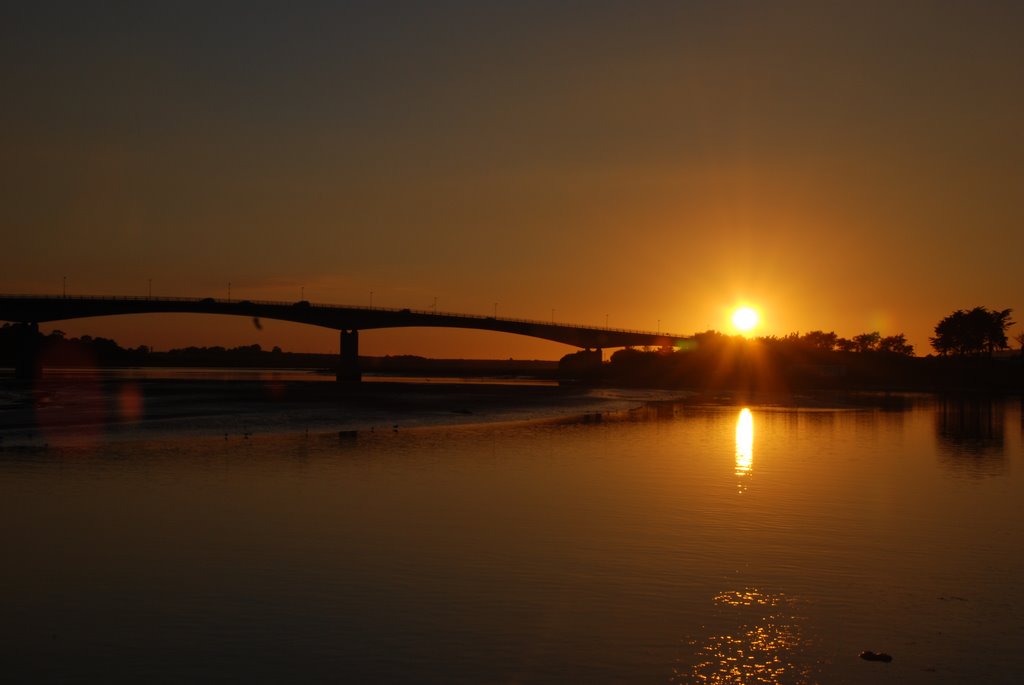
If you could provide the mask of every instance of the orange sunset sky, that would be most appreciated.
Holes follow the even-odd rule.
[[[678,2],[152,3],[26,3],[0,10],[1,290],[8,293],[61,293],[120,295],[225,296],[287,300],[378,305],[472,313],[540,319],[682,333],[730,329],[731,310],[748,302],[763,313],[758,335],[825,329],[849,337],[865,331],[903,332],[923,355],[936,322],[958,307],[1024,308],[1020,262],[1024,249],[1024,4],[1012,2]],[[124,346],[259,345],[299,351],[336,351],[336,332],[264,320],[261,331],[245,318],[179,315],[73,320],[55,326],[69,333],[111,336]],[[556,358],[571,348],[500,333],[397,329],[362,333],[361,353],[438,356]]]

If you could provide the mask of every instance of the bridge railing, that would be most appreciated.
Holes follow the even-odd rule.
[[[636,329],[617,328],[533,319],[493,316],[420,309],[330,304],[312,302],[303,300],[291,302],[287,301],[256,300],[243,298],[239,299],[231,298],[147,296],[123,295],[119,296],[65,295],[24,294],[0,294],[0,299],[74,300],[83,301],[121,301],[183,303],[234,305],[247,304],[282,307],[293,307],[298,306],[326,310],[369,310],[390,313],[407,313],[427,316],[508,322],[537,326],[550,326],[582,330],[645,335],[655,335],[670,338],[684,338],[685,336],[667,332],[653,332]]]

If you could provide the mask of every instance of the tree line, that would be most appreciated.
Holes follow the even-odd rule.
[[[764,336],[757,338],[760,343],[782,345],[794,345],[824,351],[853,352],[866,353],[870,352],[889,353],[910,356],[914,355],[914,346],[908,343],[903,333],[883,337],[878,331],[864,333],[848,338],[840,337],[834,332],[825,332],[817,329],[804,334],[794,333],[782,337]]]
[[[981,305],[968,310],[957,310],[940,320],[934,328],[935,335],[928,338],[931,345],[940,356],[990,356],[995,352],[1009,349],[1008,329],[1016,323],[1011,319],[1012,309],[991,310]],[[878,352],[914,356],[914,346],[908,343],[903,333],[883,337],[879,332],[864,333],[848,338],[840,337],[834,332],[815,330],[804,334],[794,333],[781,337],[765,336],[755,339],[760,343],[795,346],[825,351],[852,352]],[[1020,345],[1024,354],[1024,332],[1013,337]]]
[[[940,320],[934,328],[935,335],[929,338],[930,344],[940,356],[991,356],[994,352],[1009,349],[1007,331],[1015,322],[1011,319],[1012,309],[991,310],[981,305],[968,310],[957,310]],[[863,333],[849,338],[838,337],[836,333],[816,330],[805,334],[792,333],[781,338],[770,336],[757,339],[762,342],[771,343],[794,344],[818,350],[848,352],[878,352],[914,356],[914,346],[908,343],[903,333],[884,337],[878,332]],[[1016,335],[1015,339],[1024,349],[1024,333]]]
[[[831,331],[814,330],[810,332],[748,339],[711,330],[696,334],[676,348],[617,350],[603,366],[592,352],[567,354],[559,364],[563,377],[593,382],[643,386],[762,390],[831,389],[972,389],[1005,390],[1020,389],[1024,381],[1022,358],[992,359],[994,353],[1009,348],[1006,332],[1013,323],[1010,310],[990,310],[978,307],[967,311],[959,310],[937,322],[931,344],[938,354],[919,358],[903,333],[884,335],[876,331],[844,338]]]
[[[1006,330],[1015,323],[1010,318],[1013,309],[992,310],[980,306],[967,310],[958,310],[943,318],[934,328],[935,335],[929,339],[932,346],[940,355],[976,356],[985,355],[991,356],[993,352],[1009,348]],[[1024,334],[1016,336],[1018,340],[1024,348]]]
[[[158,352],[144,345],[133,348],[123,347],[111,339],[86,335],[79,337],[68,337],[62,330],[55,330],[47,334],[36,332],[32,344],[48,366],[89,367],[96,366],[253,366],[259,367],[290,366],[314,368],[329,366],[335,360],[333,355],[285,352],[278,346],[266,351],[258,344],[229,347],[218,346],[204,347],[191,346]],[[14,365],[24,345],[25,325],[7,323],[0,326],[0,365]]]

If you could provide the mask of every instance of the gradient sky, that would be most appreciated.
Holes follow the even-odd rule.
[[[742,300],[763,309],[762,335],[824,329],[849,337],[865,331],[903,332],[923,355],[936,322],[958,307],[1014,308],[1023,321],[1024,189],[1024,4],[1015,2],[678,2],[492,2],[242,3],[10,3],[0,10],[0,227],[0,291],[60,293],[65,276],[69,294],[147,294],[201,296],[246,298],[370,304],[425,309],[491,314],[558,321],[690,333],[712,328],[730,332],[729,313]],[[337,335],[329,330],[266,321],[259,331],[246,318],[184,316],[113,317],[61,323],[62,330],[157,346],[261,344],[305,351],[336,351]],[[363,354],[555,358],[571,348],[508,335],[428,330],[365,331]]]

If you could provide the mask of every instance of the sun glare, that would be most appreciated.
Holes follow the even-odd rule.
[[[732,319],[733,326],[742,333],[747,333],[754,329],[757,325],[759,321],[759,315],[757,311],[751,307],[747,306],[743,306],[738,308],[733,312]]]

